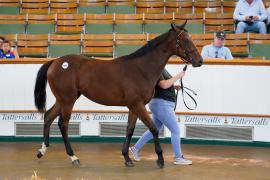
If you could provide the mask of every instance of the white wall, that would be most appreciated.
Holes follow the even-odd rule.
[[[246,66],[204,65],[203,67],[197,68],[188,67],[186,75],[184,79],[184,85],[193,89],[198,93],[197,97],[198,107],[194,112],[225,113],[258,114],[270,114],[270,66]],[[37,72],[41,65],[39,64],[0,64],[0,110],[35,110],[33,97],[34,85]],[[81,110],[126,110],[126,107],[111,107],[99,105],[92,102],[83,97],[81,97],[76,103],[74,109]],[[177,111],[185,112],[189,111],[183,105],[181,93],[179,93],[178,100]],[[167,69],[173,74],[182,69],[183,65],[167,65]],[[54,98],[48,88],[47,92],[48,96],[48,107],[54,103]]]

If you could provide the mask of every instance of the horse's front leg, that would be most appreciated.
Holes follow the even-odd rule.
[[[153,138],[155,145],[155,150],[158,156],[157,164],[160,168],[164,167],[164,160],[161,145],[160,147],[160,142],[158,136],[159,132],[155,126],[145,107],[145,105],[141,103],[142,104],[138,104],[135,109],[134,109],[136,113],[140,119],[149,129],[153,136]]]
[[[122,155],[124,156],[125,160],[125,165],[128,167],[133,167],[134,165],[128,154],[128,151],[130,143],[135,127],[135,126],[137,119],[137,115],[131,110],[130,109],[128,119],[128,123],[126,131],[126,138],[124,144],[123,142]]]

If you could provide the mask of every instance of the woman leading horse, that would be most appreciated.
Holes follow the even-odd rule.
[[[39,112],[45,112],[44,117],[44,141],[41,148],[38,152],[37,157],[39,158],[44,155],[49,145],[49,135],[50,127],[54,119],[59,116],[58,124],[65,144],[67,154],[70,156],[73,164],[80,164],[79,159],[75,156],[68,138],[68,125],[74,104],[81,94],[93,101],[100,104],[111,106],[127,106],[129,110],[127,130],[126,133],[126,139],[123,145],[122,154],[124,157],[126,166],[133,166],[133,163],[128,154],[128,150],[137,119],[140,118],[144,124],[148,127],[154,138],[155,150],[158,156],[157,164],[160,168],[164,166],[164,160],[158,136],[158,132],[151,119],[145,107],[145,106],[151,99],[154,93],[154,88],[167,62],[172,55],[176,55],[185,61],[191,63],[194,67],[198,67],[202,65],[202,58],[196,48],[184,27],[185,27],[186,21],[183,25],[179,26],[172,24],[170,30],[152,40],[135,52],[129,55],[120,57],[110,61],[105,61],[94,59],[79,55],[67,55],[45,63],[40,69],[37,76],[34,93],[35,99],[35,104]],[[55,104],[47,111],[45,110],[46,100],[46,89],[47,79],[52,92],[56,99]]]

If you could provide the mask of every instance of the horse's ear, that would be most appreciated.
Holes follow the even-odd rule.
[[[176,25],[175,23],[171,23],[171,28],[175,31],[179,31],[179,29]]]
[[[180,29],[184,29],[185,26],[187,22],[187,21],[186,19],[185,23],[179,26]]]

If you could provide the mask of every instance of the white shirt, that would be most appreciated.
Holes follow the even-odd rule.
[[[254,1],[250,4],[245,0],[239,0],[236,6],[233,17],[236,20],[241,21],[245,21],[245,16],[258,16],[260,21],[264,21],[267,17],[267,14],[263,3],[262,0],[252,0]]]

